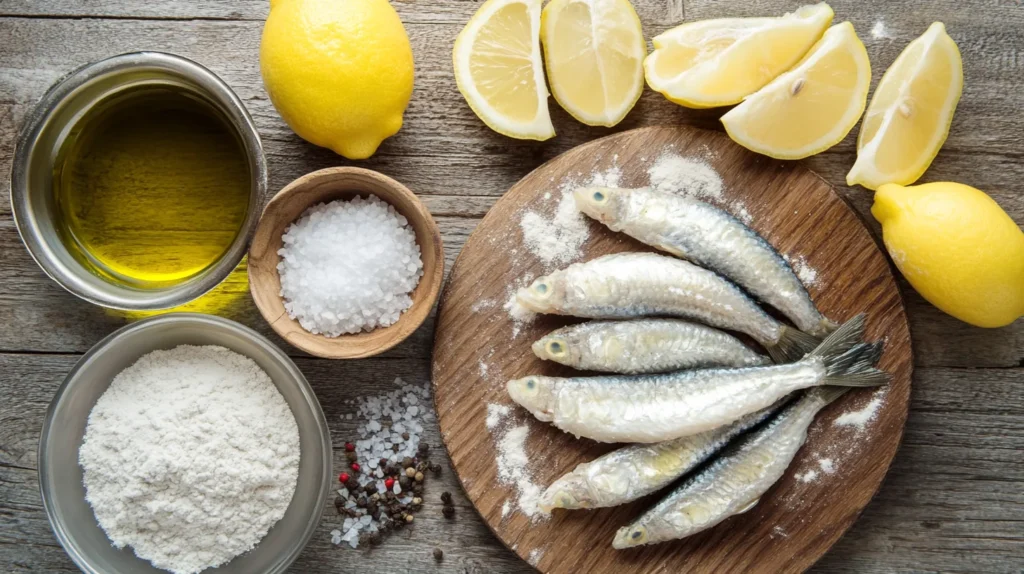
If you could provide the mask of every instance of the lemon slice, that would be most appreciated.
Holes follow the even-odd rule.
[[[492,129],[506,136],[522,139],[547,140],[555,135],[547,105],[548,92],[544,77],[539,37],[542,0],[487,0],[477,11],[457,37],[453,51],[454,69],[458,88],[474,112]]]
[[[870,65],[866,50],[849,22],[844,22],[829,29],[822,38],[793,69],[781,75],[720,118],[729,136],[736,142],[753,151],[779,159],[800,159],[828,149],[843,139],[856,124],[864,110],[871,78]]]
[[[886,183],[909,184],[917,180],[928,168],[947,138],[951,122],[963,88],[962,60],[956,44],[948,35],[942,22],[934,22],[923,35],[910,43],[884,74],[876,89],[864,118],[859,135],[857,160],[847,176],[847,185],[859,184],[873,190]]]
[[[548,78],[552,92],[557,102],[576,119],[588,125],[611,127],[620,122],[634,106],[641,94],[644,86],[643,61],[646,54],[646,46],[639,18],[628,0],[554,0],[543,9],[541,24],[541,36]]]
[[[703,108],[736,104],[794,65],[821,37],[832,21],[833,11],[826,3],[801,7],[794,12],[775,18],[732,18],[708,20],[683,24],[652,39],[655,50],[644,61],[647,84],[671,101],[692,108]]]

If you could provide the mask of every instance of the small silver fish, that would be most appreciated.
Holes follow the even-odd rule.
[[[540,497],[538,504],[541,509],[547,512],[554,508],[575,509],[603,508],[627,503],[662,489],[712,456],[737,436],[755,426],[779,410],[781,403],[745,416],[735,423],[695,435],[651,445],[631,445],[610,452],[590,462],[580,464],[572,471],[556,480]]]
[[[768,315],[736,286],[712,272],[682,260],[653,253],[618,253],[575,264],[537,279],[528,287],[517,291],[517,299],[521,305],[535,312],[604,319],[634,318],[651,315],[674,316],[693,319],[711,326],[745,333],[762,345],[776,362],[796,361],[816,346],[818,339],[783,324]]]
[[[845,392],[847,388],[823,387],[810,390],[765,427],[746,438],[733,450],[727,451],[702,471],[685,481],[675,490],[629,525],[618,530],[612,544],[615,549],[620,549],[684,538],[713,527],[731,516],[745,512],[754,507],[773,484],[781,478],[806,439],[808,428],[819,411]]]
[[[625,321],[591,321],[555,330],[534,343],[532,349],[538,358],[554,361],[578,369],[629,374],[656,373],[699,367],[719,366],[734,367],[766,365],[772,363],[769,358],[757,353],[729,334],[707,326],[676,319],[638,319]]]
[[[712,270],[735,282],[759,299],[782,312],[801,330],[822,339],[837,327],[817,310],[806,289],[789,265],[767,241],[729,213],[696,199],[647,189],[581,188],[574,191],[576,204],[579,210],[617,232],[622,232],[649,245]]]
[[[538,418],[572,434],[603,442],[653,443],[696,434],[734,422],[746,414],[765,408],[794,391],[816,386],[874,386],[886,383],[889,376],[873,367],[881,355],[881,344],[871,345],[862,342],[864,315],[859,315],[841,327],[802,360],[790,364],[732,369],[705,369],[658,375],[626,375],[580,378],[563,378],[531,376],[508,382],[507,389],[511,398]]]

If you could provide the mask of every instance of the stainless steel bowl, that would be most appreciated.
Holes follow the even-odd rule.
[[[15,222],[30,253],[46,274],[70,292],[97,305],[124,310],[149,310],[170,308],[194,299],[213,288],[231,272],[243,257],[255,228],[267,183],[266,161],[257,131],[243,104],[226,83],[206,68],[190,60],[170,54],[155,52],[137,52],[112,57],[79,68],[50,88],[27,118],[17,141],[11,175],[11,200]],[[251,183],[248,211],[234,242],[217,262],[184,282],[165,287],[145,289],[112,283],[93,273],[75,258],[62,241],[54,219],[56,209],[52,183],[53,164],[66,137],[76,124],[95,106],[115,94],[142,86],[173,86],[190,91],[216,108],[235,129],[248,157]]]
[[[291,360],[269,341],[257,333],[232,321],[208,315],[177,313],[147,319],[118,330],[93,347],[71,370],[49,407],[40,439],[38,458],[40,486],[43,504],[57,538],[74,562],[87,574],[159,573],[163,571],[136,557],[130,548],[115,549],[99,526],[85,496],[82,471],[78,463],[78,455],[90,411],[116,375],[145,354],[156,349],[169,349],[182,344],[222,346],[251,358],[269,375],[290,407],[298,425],[301,451],[297,488],[284,516],[253,549],[215,570],[219,574],[283,573],[300,553],[315,531],[332,485],[332,453],[330,436],[324,415],[311,387]]]

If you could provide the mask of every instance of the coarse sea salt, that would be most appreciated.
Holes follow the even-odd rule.
[[[839,427],[854,427],[859,432],[864,431],[867,425],[876,418],[879,409],[884,401],[884,388],[873,395],[871,401],[860,410],[846,412],[835,419],[833,425]]]
[[[423,274],[421,252],[409,222],[391,206],[374,196],[316,205],[306,210],[300,218],[289,226],[283,236],[278,269],[285,308],[290,316],[309,332],[334,337],[392,325],[412,303],[411,295]]]
[[[348,400],[346,404],[355,405],[361,421],[355,432],[361,437],[354,442],[357,461],[365,461],[369,469],[379,466],[380,458],[399,464],[405,457],[416,458],[425,422],[433,421],[434,416],[430,409],[420,408],[422,403],[430,398],[429,384],[411,385],[396,377],[393,390],[380,395]],[[345,520],[340,530],[331,532],[333,544],[345,543],[354,548],[358,547],[360,532],[372,533],[378,531],[381,523],[368,515],[366,509],[350,501],[345,506],[357,515]],[[351,473],[362,489],[372,484],[379,494],[386,493],[382,471],[377,467],[374,472]],[[410,492],[403,493],[397,481],[391,490],[401,502],[408,504],[413,499]],[[409,439],[402,437],[407,431]],[[398,445],[398,450],[394,451],[394,445]]]

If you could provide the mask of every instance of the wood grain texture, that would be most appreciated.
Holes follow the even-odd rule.
[[[813,570],[823,572],[1020,572],[1024,566],[1024,499],[1019,451],[1024,448],[1024,320],[997,331],[971,328],[935,310],[901,280],[910,319],[917,367],[911,409],[903,444],[881,491],[854,526]],[[83,63],[126,51],[144,49],[166,50],[196,59],[227,80],[253,114],[268,156],[271,191],[314,169],[354,163],[309,145],[290,132],[271,106],[262,88],[257,59],[261,22],[267,12],[266,0],[147,0],[0,0],[0,188],[6,188],[16,130],[35,100],[57,79]],[[411,36],[417,69],[415,93],[401,133],[385,142],[374,159],[354,164],[384,172],[411,187],[433,213],[441,229],[448,268],[488,208],[520,178],[556,155],[598,136],[646,125],[691,125],[718,130],[719,111],[691,111],[675,106],[648,90],[626,120],[613,130],[580,126],[551,101],[558,137],[542,144],[518,142],[494,134],[478,121],[455,90],[449,50],[457,32],[481,2],[473,0],[394,0]],[[54,540],[39,504],[33,453],[47,402],[75,356],[136,316],[110,313],[74,298],[48,280],[28,256],[11,221],[8,195],[0,192],[0,395],[0,540],[0,571],[71,572],[76,571]],[[1017,0],[840,0],[831,2],[839,19],[850,19],[869,49],[875,82],[905,45],[936,19],[942,19],[963,53],[966,84],[949,139],[923,181],[959,180],[990,192],[1019,224],[1024,223],[1024,156],[1019,143],[1024,121],[1024,9]],[[443,484],[455,494],[458,519],[449,524],[430,511],[417,516],[417,527],[370,553],[330,547],[328,533],[339,521],[328,508],[323,525],[294,572],[418,573],[526,573],[534,570],[502,546],[477,517],[446,469]],[[270,329],[249,297],[244,264],[213,293],[185,308],[228,316],[262,332],[292,355],[315,386],[329,418],[336,443],[350,437],[355,425],[336,419],[348,397],[379,392],[397,375],[427,380],[434,321],[432,317],[404,343],[375,358],[353,362],[314,360],[288,345]],[[648,38],[685,19],[781,14],[802,4],[796,0],[633,0]],[[855,150],[853,134],[837,147],[803,162],[828,180],[878,232],[869,212],[871,194],[843,183]],[[446,550],[446,561],[437,567],[429,556],[434,544]],[[879,22],[884,33],[871,34]]]
[[[642,128],[587,143],[538,168],[510,189],[470,237],[453,268],[439,305],[433,361],[433,381],[441,431],[457,472],[469,496],[499,538],[543,572],[671,572],[684,563],[691,572],[801,572],[810,566],[843,534],[875,493],[899,444],[909,400],[912,361],[909,328],[896,283],[884,255],[858,217],[821,178],[796,164],[785,164],[748,152],[718,133],[690,128]],[[609,546],[615,532],[653,504],[650,498],[619,507],[583,512],[556,512],[550,520],[532,520],[520,511],[505,514],[503,505],[520,497],[515,485],[502,483],[497,462],[502,431],[485,426],[489,405],[510,405],[515,425],[528,424],[527,449],[531,479],[542,488],[577,465],[611,449],[606,445],[578,439],[524,413],[508,398],[505,382],[531,374],[573,376],[573,370],[535,358],[529,344],[544,334],[571,321],[559,316],[541,316],[528,325],[518,324],[500,306],[512,290],[565,265],[546,264],[531,253],[518,226],[528,212],[551,218],[560,198],[560,188],[616,168],[623,188],[649,185],[648,168],[665,152],[706,161],[723,177],[724,195],[716,204],[733,212],[748,211],[754,228],[788,259],[805,261],[818,275],[808,289],[822,313],[840,323],[859,313],[868,313],[868,338],[885,340],[886,348],[880,367],[894,376],[870,433],[856,436],[831,424],[845,410],[862,408],[872,397],[871,390],[852,394],[829,406],[811,428],[808,440],[784,478],[752,510],[702,534],[684,540],[620,552]],[[603,254],[651,249],[589,221],[589,236],[577,261],[588,261]],[[830,476],[807,485],[793,478],[803,469],[814,469],[820,457],[832,458],[846,470],[840,479]],[[491,302],[482,312],[481,302]]]
[[[432,215],[414,193],[397,181],[372,170],[352,167],[339,167],[320,170],[301,177],[287,185],[271,199],[264,210],[253,238],[248,257],[248,279],[251,294],[263,317],[275,332],[293,346],[318,357],[334,359],[359,359],[379,354],[401,343],[420,327],[432,310],[439,293],[444,273],[444,253],[440,231]],[[412,302],[396,323],[367,332],[330,337],[307,331],[285,311],[278,268],[283,234],[290,225],[312,206],[337,200],[348,200],[370,193],[393,207],[408,221],[416,236],[423,267],[422,278],[410,295]],[[352,246],[338,245],[336,249],[350,249]]]

